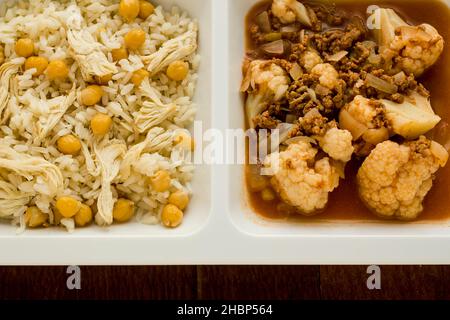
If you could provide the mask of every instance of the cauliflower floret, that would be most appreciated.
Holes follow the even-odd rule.
[[[423,24],[416,26],[409,25],[402,19],[398,16],[394,10],[382,8],[374,11],[373,18],[379,17],[380,24],[380,28],[374,30],[380,49],[381,55],[387,63],[385,69],[395,73],[401,70],[413,74],[417,77],[436,62],[443,51],[444,41],[442,37],[435,28],[428,24]]]
[[[292,23],[298,21],[303,24],[310,27],[312,24],[306,8],[303,4],[296,0],[273,0],[272,7],[272,12],[282,23],[287,24]]]
[[[325,152],[332,158],[339,161],[346,162],[350,161],[351,158],[354,151],[354,148],[352,144],[352,134],[348,130],[344,130],[336,128],[332,128],[326,132],[325,136],[319,139],[319,143],[324,152]]]
[[[305,68],[308,73],[317,65],[322,63],[323,61],[319,54],[316,51],[312,50],[306,50],[302,55],[300,59],[300,61],[301,65]]]
[[[389,133],[390,123],[386,116],[386,111],[384,105],[380,102],[375,100],[371,100],[358,95],[340,111],[339,118],[340,127],[351,132],[354,141],[357,141],[358,146],[356,154],[359,156],[366,156],[375,145],[389,139]]]
[[[415,139],[433,129],[441,120],[439,116],[435,114],[428,97],[422,96],[416,92],[411,92],[405,99],[403,103],[396,103],[389,100],[381,100],[386,110],[386,116],[392,124],[392,129],[394,133],[402,136],[408,139]]]
[[[325,117],[321,115],[317,108],[313,108],[304,115],[303,117],[299,118],[298,122],[294,128],[289,132],[294,136],[308,137],[313,141],[318,142],[322,150],[329,155],[332,159],[343,162],[344,164],[350,160],[354,150],[352,143],[352,134],[347,130],[338,129],[336,121],[330,121]]]
[[[334,120],[330,121],[325,117],[321,115],[319,111],[315,108],[309,111],[304,117],[300,118],[297,126],[297,130],[303,135],[309,136],[318,141],[321,148],[325,152],[334,160],[345,162],[349,162],[354,151],[352,144],[352,135],[350,131],[337,128],[337,124]]]
[[[314,66],[311,71],[311,74],[315,75],[319,77],[319,83],[323,86],[329,89],[333,89],[339,85],[339,75],[335,68],[330,64],[328,63],[321,63]]]
[[[418,140],[400,145],[390,140],[377,145],[361,166],[357,175],[360,197],[368,207],[376,214],[383,217],[404,220],[411,220],[416,218],[423,210],[422,202],[431,188],[434,175],[440,166],[444,167],[448,159],[448,153],[441,145],[422,136]]]
[[[301,213],[307,215],[311,215],[324,208],[328,201],[328,194],[334,190],[339,185],[340,171],[338,163],[334,164],[329,158],[323,158],[317,161],[315,159],[318,150],[312,146],[309,142],[301,140],[297,142],[289,145],[285,151],[273,153],[267,157],[264,162],[265,167],[270,169],[273,173],[271,180],[271,184],[278,193],[283,201],[294,207]]]
[[[241,91],[248,93],[245,105],[249,127],[254,128],[255,124],[253,120],[256,116],[262,113],[267,105],[267,103],[279,101],[285,94],[289,86],[290,78],[284,69],[271,61],[261,60],[254,60],[248,66],[245,77],[241,86]]]

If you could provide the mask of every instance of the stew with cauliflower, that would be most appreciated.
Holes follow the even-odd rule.
[[[263,215],[280,218],[318,215],[322,219],[355,218],[359,219],[375,217],[399,220],[434,219],[450,217],[446,202],[450,189],[450,172],[446,166],[450,144],[447,84],[449,80],[448,49],[445,42],[448,35],[449,9],[444,3],[436,1],[399,2],[395,1],[378,1],[379,8],[367,8],[374,3],[363,1],[330,3],[290,0],[275,0],[258,3],[247,15],[247,52],[243,65],[243,78],[241,89],[245,96],[245,111],[248,127],[255,129],[279,129],[279,143],[269,146],[269,156],[258,158],[258,164],[247,164],[246,179],[252,206]]]

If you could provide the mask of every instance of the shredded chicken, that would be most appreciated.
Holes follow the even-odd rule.
[[[148,56],[142,56],[141,58],[144,63],[147,64],[147,69],[150,73],[151,76],[154,75],[163,70],[171,63],[177,60],[182,60],[196,51],[197,47],[197,29],[193,24],[188,31],[181,35],[177,37],[167,41],[160,47],[158,51]]]
[[[21,64],[23,63],[23,59],[15,59],[17,60],[10,61],[5,63],[0,66],[0,124],[5,123],[9,117],[9,113],[7,109],[7,105],[10,98],[10,84],[12,76],[17,73],[19,69]]]
[[[26,206],[31,199],[31,195],[17,189],[11,184],[5,181],[0,181],[0,218],[5,218],[10,219],[22,213],[26,210]]]
[[[63,177],[59,168],[53,164],[40,157],[31,156],[25,153],[18,152],[12,148],[3,141],[0,141],[0,168],[8,170],[13,172],[20,176],[21,176],[30,181],[34,181],[34,188],[35,192],[50,196],[54,196],[61,192],[63,187]]]
[[[76,98],[75,85],[67,96],[61,96],[54,98],[50,100],[45,100],[34,98],[35,101],[30,101],[30,105],[34,103],[35,104],[43,103],[47,104],[48,108],[48,114],[41,114],[36,124],[37,135],[35,139],[34,143],[38,144],[46,138],[47,136],[58,123],[61,119],[68,109],[72,105]]]
[[[93,81],[94,77],[97,76],[101,77],[110,74],[114,74],[118,71],[116,67],[113,63],[109,62],[106,56],[101,49],[101,44],[97,42],[93,36],[86,30],[69,30],[67,36],[69,44],[73,54],[73,57],[77,62],[80,68],[82,76],[85,81]]]
[[[145,79],[140,87],[143,96],[144,96],[150,99],[144,102],[139,110],[133,114],[135,120],[135,124],[139,131],[141,133],[145,132],[151,128],[158,125],[164,121],[168,118],[174,115],[177,110],[177,106],[173,103],[167,104],[163,104],[159,97],[157,90],[152,87],[148,79]]]
[[[108,58],[102,50],[102,45],[93,37],[89,31],[83,28],[84,23],[82,21],[83,19],[80,13],[75,10],[72,19],[71,23],[68,23],[69,30],[67,32],[67,38],[74,60],[76,60],[80,68],[82,76],[85,81],[93,81],[95,76],[103,76],[117,73],[118,71],[114,63],[108,61]]]
[[[124,181],[130,176],[132,167],[135,162],[139,159],[144,151],[150,153],[158,152],[172,145],[174,134],[172,131],[165,131],[163,128],[155,127],[150,129],[144,141],[141,142],[131,147],[126,153],[120,167],[120,181]]]
[[[95,217],[96,223],[100,225],[110,225],[113,221],[113,215],[112,215],[114,203],[113,195],[111,189],[111,183],[118,174],[119,172],[121,160],[126,151],[126,146],[123,142],[111,140],[112,141],[106,141],[105,145],[100,145],[94,144],[94,151],[100,168],[101,176],[101,190],[98,197],[97,202],[98,213]]]

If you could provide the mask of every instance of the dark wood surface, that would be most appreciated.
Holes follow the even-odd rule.
[[[366,266],[151,266],[147,267],[81,267],[81,290],[68,290],[66,284],[67,276],[66,267],[0,267],[0,299],[264,299],[429,299],[450,299],[450,266],[381,266],[381,290],[368,290],[366,284],[367,277]]]

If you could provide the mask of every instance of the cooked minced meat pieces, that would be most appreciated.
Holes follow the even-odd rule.
[[[365,30],[361,27],[361,23],[354,22],[349,24],[343,29],[332,29],[319,34],[314,34],[312,37],[312,43],[318,50],[322,52],[326,52],[331,54],[336,53],[343,50],[350,50],[354,44],[354,43],[363,39],[365,35]]]
[[[319,113],[312,116],[307,116],[300,119],[298,125],[301,132],[306,136],[324,136],[327,131],[332,128],[337,127],[337,123],[334,120],[330,121]]]
[[[265,42],[266,42],[265,37],[265,35],[256,24],[253,24],[250,28],[250,33],[251,37],[255,44],[261,44]]]
[[[369,105],[374,107],[376,114],[374,118],[372,120],[372,124],[373,122],[375,128],[380,128],[384,127],[389,128],[390,124],[386,117],[386,110],[384,106],[381,102],[377,100],[372,99],[369,101]]]
[[[316,108],[325,115],[331,115],[338,111],[346,102],[345,95],[346,85],[344,81],[339,80],[337,86],[331,89],[326,87],[319,83],[319,79],[317,75],[309,74],[305,74],[298,80],[292,82],[286,94],[286,97],[289,102],[289,107],[292,112],[299,115],[304,115],[313,108]]]
[[[408,143],[408,145],[411,151],[411,156],[413,159],[416,158],[426,157],[430,156],[431,152],[430,153],[431,140],[428,139],[423,136],[421,136],[418,140]]]
[[[333,6],[318,5],[316,6],[311,6],[314,11],[317,18],[321,21],[332,27],[341,26],[344,22],[344,15],[336,11],[336,8]]]
[[[268,129],[275,129],[281,122],[281,121],[271,116],[269,112],[268,111],[264,111],[263,113],[255,117],[253,120],[257,128]]]

